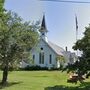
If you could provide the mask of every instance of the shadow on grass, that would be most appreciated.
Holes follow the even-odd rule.
[[[43,90],[90,90],[90,82],[84,82],[82,83],[78,86],[75,87],[62,85],[58,85],[51,87],[47,87]]]
[[[21,82],[10,82],[6,83],[5,85],[2,85],[0,82],[0,89],[1,89],[12,86],[18,84],[23,83]]]

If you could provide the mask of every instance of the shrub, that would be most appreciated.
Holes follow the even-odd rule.
[[[28,71],[31,70],[29,71],[36,70],[48,70],[48,68],[46,67],[42,67],[37,65],[35,66],[29,66],[28,64],[28,66],[20,70],[24,70]]]

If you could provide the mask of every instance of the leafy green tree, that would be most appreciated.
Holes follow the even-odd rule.
[[[78,73],[86,74],[89,75],[90,71],[90,24],[89,26],[84,29],[86,29],[84,33],[84,37],[82,39],[77,41],[75,46],[73,46],[74,51],[75,50],[80,49],[78,50],[82,51],[82,54],[80,58],[79,56],[79,61],[77,63],[77,67]]]
[[[3,10],[4,2],[6,0],[0,0],[0,17],[2,13],[4,9]]]
[[[77,73],[79,74],[77,75],[82,75],[80,76],[85,75],[86,75],[87,78],[90,74],[90,24],[89,26],[85,28],[84,37],[76,42],[76,43],[73,47],[74,50],[79,50],[83,53],[82,54],[78,59],[80,60],[76,61],[73,65],[68,65],[67,67],[68,71],[73,71]]]
[[[32,25],[28,22],[23,22],[21,17],[20,17],[15,13],[11,12],[7,12],[7,14],[5,11],[5,17],[4,17],[2,26],[0,28],[0,66],[1,66],[3,71],[2,84],[5,84],[7,81],[9,68],[15,66],[16,63],[16,66],[21,59],[22,61],[22,57],[23,59],[25,55],[26,58],[26,56],[28,57],[27,53],[28,54],[27,52],[26,54],[27,50],[29,50],[37,43],[38,39],[38,32],[37,34],[38,25],[37,23]]]
[[[3,20],[5,16],[4,12],[5,10],[3,6],[4,6],[4,1],[6,0],[0,0],[0,27],[3,26]]]

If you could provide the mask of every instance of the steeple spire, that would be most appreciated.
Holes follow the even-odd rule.
[[[43,15],[43,17],[41,27],[42,28],[46,30],[47,30],[46,27],[45,19],[45,15]]]
[[[43,15],[43,17],[40,30],[39,31],[41,35],[40,34],[41,38],[43,38],[46,42],[47,40],[47,36],[46,35],[48,31],[47,31],[45,19],[45,15]]]
[[[45,19],[45,15],[43,15],[43,19],[42,20],[40,32],[44,31],[42,32],[48,32],[47,29]]]

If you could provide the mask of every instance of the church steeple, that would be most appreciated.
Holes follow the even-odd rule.
[[[43,29],[46,31],[47,31],[45,20],[45,15],[43,15],[43,17],[41,27]]]
[[[44,14],[43,17],[40,30],[39,31],[41,35],[40,35],[42,39],[45,39],[43,40],[47,41],[47,36],[46,35],[48,31],[46,27],[45,16]]]

